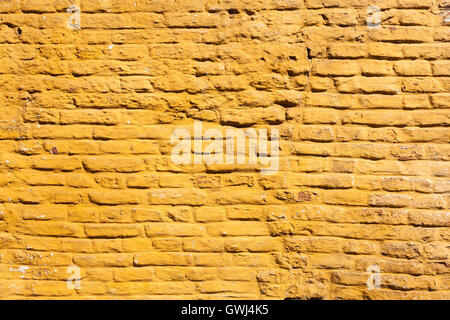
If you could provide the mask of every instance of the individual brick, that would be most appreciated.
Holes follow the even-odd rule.
[[[96,204],[103,205],[116,205],[133,204],[137,204],[142,203],[144,198],[144,194],[133,191],[93,191],[89,193],[89,198],[91,202]]]
[[[338,90],[343,93],[358,93],[356,92],[371,93],[396,94],[401,92],[401,81],[399,78],[389,77],[353,77],[351,78],[339,78],[336,85]]]
[[[182,205],[189,205],[196,206],[203,205],[206,201],[206,194],[201,191],[185,189],[155,189],[148,192],[148,200],[150,204],[162,204],[175,205],[173,204]]]
[[[89,158],[83,160],[83,165],[87,172],[118,172],[131,173],[136,172],[143,171],[145,167],[143,159],[131,158],[99,158]]]
[[[352,76],[360,73],[360,69],[358,63],[354,61],[350,60],[351,61],[345,60],[320,60],[315,63],[313,69],[315,74],[325,76]]]
[[[85,226],[85,232],[88,237],[93,238],[118,238],[135,237],[143,234],[143,231],[140,225],[120,224],[113,225],[111,224],[98,224],[96,225],[90,224]]]
[[[430,63],[427,61],[397,61],[394,65],[394,69],[399,75],[406,76],[429,76],[432,74],[431,69]]]
[[[173,236],[187,237],[188,236],[202,236],[205,232],[205,227],[200,225],[188,224],[181,223],[179,224],[152,223],[145,226],[146,234],[150,237]]]

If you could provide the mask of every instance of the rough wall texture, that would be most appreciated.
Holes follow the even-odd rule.
[[[445,1],[421,0],[85,0],[2,0],[0,10],[0,298],[105,298],[406,299],[449,299],[450,182],[449,113],[450,36]],[[195,120],[202,121],[203,128],[265,128],[280,131],[279,171],[271,175],[262,175],[257,164],[175,164],[171,157],[173,130],[181,127],[191,131]],[[381,25],[367,25],[369,4],[381,8]],[[81,268],[80,288],[67,286],[71,265]],[[368,286],[374,270],[379,272],[380,288]]]

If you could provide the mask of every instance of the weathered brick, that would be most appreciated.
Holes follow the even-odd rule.
[[[189,205],[196,206],[203,205],[206,200],[206,196],[204,192],[195,190],[181,189],[157,189],[151,190],[148,194],[148,200],[150,204],[162,204],[175,205],[173,204],[182,205]]]
[[[94,225],[90,224],[85,226],[85,231],[87,236],[93,238],[114,238],[135,237],[143,234],[143,229],[140,225],[118,224],[114,225],[108,224],[102,224]]]
[[[437,93],[443,91],[442,86],[442,85],[437,79],[427,78],[421,78],[417,79],[403,79],[402,84],[402,88],[404,92],[419,93]]]
[[[33,161],[32,167],[39,170],[46,170],[69,171],[73,171],[81,168],[81,164],[80,160],[76,158],[70,157],[58,156],[60,157],[52,156],[47,156],[43,157],[37,158]]]
[[[386,242],[381,245],[381,250],[383,255],[385,255],[397,258],[405,258],[410,259],[419,257],[421,254],[421,247],[418,245],[413,243],[395,242]]]
[[[360,73],[359,63],[351,60],[318,60],[314,66],[314,70],[315,74],[325,76],[350,76],[355,75]]]
[[[127,267],[132,266],[133,262],[133,256],[130,254],[119,254],[116,253],[112,254],[93,254],[75,255],[73,259],[75,264],[80,267]]]
[[[72,237],[79,237],[84,234],[83,229],[80,225],[75,224],[67,222],[54,222],[35,221],[29,222],[24,225],[25,229],[28,234],[39,236],[49,236]]]
[[[83,160],[83,165],[86,171],[93,172],[105,172],[109,171],[114,172],[123,172],[128,173],[142,171],[145,167],[143,159],[129,158],[90,158]]]
[[[252,222],[235,221],[231,222],[222,222],[212,223],[208,224],[208,233],[213,236],[224,236],[222,237],[231,236],[247,236],[265,236],[269,235],[269,230],[266,224],[261,222]]]
[[[374,206],[387,207],[405,207],[411,204],[411,198],[410,196],[395,194],[372,194],[370,197],[370,205]]]
[[[423,27],[415,27],[411,26],[408,27],[384,28],[379,30],[375,30],[370,33],[371,40],[376,41],[397,42],[401,41],[410,42],[433,42],[433,35],[427,28]]]
[[[367,45],[363,44],[355,43],[335,43],[330,45],[328,49],[329,53],[330,56],[334,58],[359,58],[367,56],[368,52],[368,48]]]
[[[140,281],[150,281],[154,279],[154,272],[153,268],[150,268],[145,267],[141,268],[121,268],[123,269],[117,268],[119,269],[114,270],[114,280],[119,282]]]
[[[399,61],[394,64],[394,69],[399,75],[406,76],[429,76],[432,74],[431,67],[430,63],[427,61]]]
[[[347,93],[356,93],[360,92],[367,93],[372,93],[395,94],[401,92],[401,83],[400,79],[391,77],[370,77],[353,77],[348,79],[340,78],[337,79],[337,88],[340,92]]]
[[[89,198],[91,202],[96,204],[103,205],[110,205],[133,204],[138,204],[144,202],[145,195],[141,193],[130,191],[109,191],[105,192],[99,191],[93,191],[89,193]]]
[[[205,234],[206,228],[201,225],[178,223],[177,224],[173,223],[168,224],[166,223],[152,223],[146,225],[145,228],[147,236],[151,237],[174,236],[184,237],[201,236]]]
[[[410,115],[403,112],[393,111],[391,110],[386,112],[382,111],[356,111],[346,112],[343,117],[343,123],[362,124],[369,125],[384,126],[382,125],[391,126],[406,126],[412,123],[412,120]]]
[[[139,267],[144,266],[184,266],[189,265],[193,263],[193,258],[192,254],[186,253],[172,253],[151,252],[147,253],[141,253],[134,255],[133,261],[134,265]]]
[[[196,221],[201,222],[219,222],[225,220],[225,210],[224,208],[216,207],[199,207],[199,208],[195,210],[195,215]]]

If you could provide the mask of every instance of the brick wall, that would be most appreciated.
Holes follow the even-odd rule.
[[[450,178],[449,81],[450,32],[446,17],[449,2],[432,0],[87,0],[3,0],[0,9],[0,298],[70,298],[389,299],[449,299]],[[193,130],[194,121],[200,121],[204,129],[248,128],[279,130],[279,169],[271,174],[260,173],[261,163],[173,163],[171,138],[175,129]],[[80,271],[81,285],[72,287],[65,280],[77,279]]]

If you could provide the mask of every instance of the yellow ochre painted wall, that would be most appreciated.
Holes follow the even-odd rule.
[[[0,0],[0,299],[357,299],[450,299],[450,143],[450,62],[449,1],[431,0]],[[261,163],[175,163],[171,154],[176,143],[170,140],[176,128],[193,132],[195,120],[206,129],[264,130],[279,132],[279,169],[272,174],[261,174]],[[203,151],[212,142],[200,141]]]

